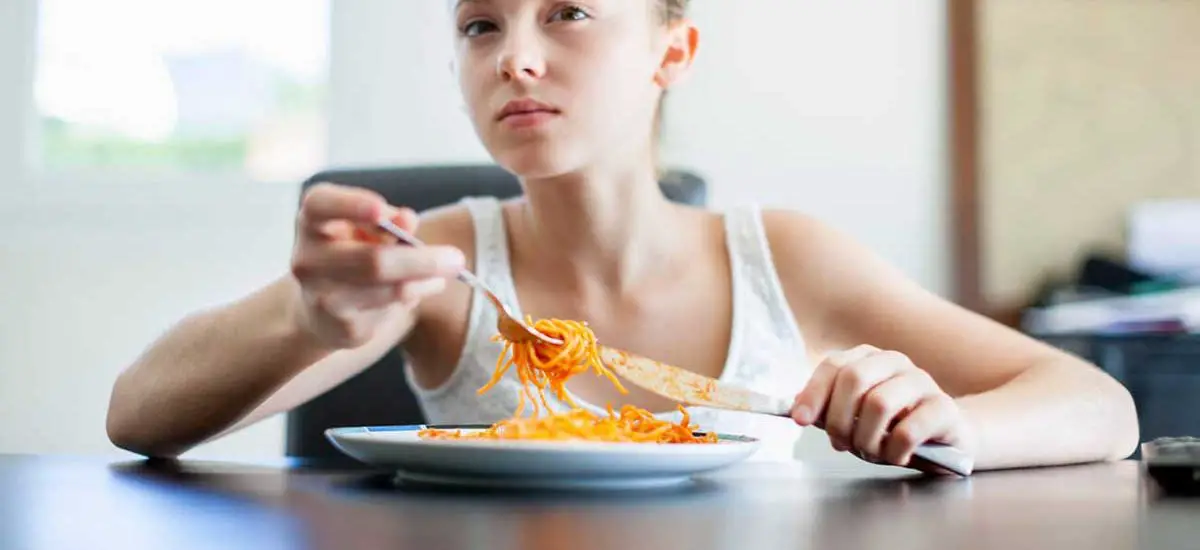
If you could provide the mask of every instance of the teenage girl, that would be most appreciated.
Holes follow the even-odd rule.
[[[698,29],[686,18],[686,0],[459,0],[454,4],[456,71],[474,129],[496,162],[519,177],[525,194],[517,200],[473,199],[419,215],[366,190],[323,183],[306,194],[300,210],[290,273],[233,303],[190,315],[161,337],[120,376],[113,389],[106,429],[117,446],[144,455],[175,456],[202,442],[297,406],[365,369],[396,345],[409,357],[407,375],[430,422],[491,423],[513,415],[521,386],[512,376],[482,396],[476,393],[492,373],[501,346],[494,342],[496,312],[451,277],[461,267],[471,268],[524,316],[585,320],[602,342],[762,391],[795,397],[792,419],[698,409],[691,414],[700,427],[765,437],[768,456],[787,458],[804,426],[823,425],[837,451],[851,451],[867,460],[905,466],[920,442],[953,443],[974,455],[977,469],[1118,459],[1130,454],[1138,441],[1136,413],[1129,392],[1094,366],[978,316],[923,290],[847,236],[803,214],[779,209],[734,208],[719,212],[672,203],[661,194],[656,174],[656,129],[662,94],[689,71],[699,43]],[[623,396],[602,376],[578,376],[567,386],[581,405],[599,411],[607,404],[631,403],[674,419],[675,404],[631,387]],[[427,249],[369,242],[354,231],[389,216],[433,246]]]

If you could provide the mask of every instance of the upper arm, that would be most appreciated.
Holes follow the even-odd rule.
[[[1049,346],[955,304],[921,287],[859,242],[817,221],[794,212],[764,212],[764,223],[778,271],[788,299],[806,336],[820,351],[849,348],[862,343],[905,353],[915,364],[931,374],[945,392],[955,396],[981,392],[999,386],[1041,360],[1059,353]]]

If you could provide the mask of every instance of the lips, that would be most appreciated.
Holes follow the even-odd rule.
[[[512,117],[520,117],[534,115],[556,115],[562,113],[558,109],[548,104],[532,99],[517,99],[509,102],[499,111],[496,117],[496,121],[503,121]]]

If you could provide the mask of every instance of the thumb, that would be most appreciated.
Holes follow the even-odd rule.
[[[791,413],[792,419],[802,426],[815,425],[823,417],[838,373],[840,369],[837,365],[825,358],[814,371],[803,389],[796,395]]]
[[[394,224],[410,233],[415,233],[419,224],[419,217],[413,209],[406,207],[392,207],[390,205],[384,215],[390,219]]]
[[[413,209],[406,207],[397,207],[386,205],[380,218],[387,219],[400,228],[411,234],[415,234],[419,223],[419,216]],[[355,236],[357,240],[378,244],[394,244],[399,241],[392,235],[380,228],[359,226],[355,228]]]

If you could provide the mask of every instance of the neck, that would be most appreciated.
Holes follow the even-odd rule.
[[[600,283],[611,290],[625,289],[651,270],[675,239],[669,230],[664,230],[674,212],[671,204],[662,194],[652,170],[635,170],[593,171],[525,182],[526,202],[521,214],[521,221],[535,249],[538,264],[554,265],[568,284]]]

